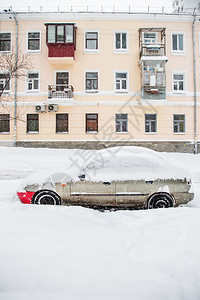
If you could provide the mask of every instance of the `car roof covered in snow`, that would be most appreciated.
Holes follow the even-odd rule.
[[[35,172],[25,179],[20,188],[24,188],[26,185],[37,184],[42,185],[45,183],[50,182],[53,184],[57,182],[65,183],[70,182],[75,182],[80,180],[79,175],[85,175],[85,180],[93,182],[102,181],[114,181],[137,180],[178,179],[190,178],[190,174],[188,170],[174,164],[161,153],[143,147],[129,146],[124,146],[122,147],[114,147],[101,150],[78,150],[83,154],[90,158],[84,163],[78,162],[75,164],[67,165],[63,165],[62,168],[49,168],[39,172]]]

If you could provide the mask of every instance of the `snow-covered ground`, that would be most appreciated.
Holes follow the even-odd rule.
[[[184,166],[192,171],[192,187],[196,195],[192,202],[183,207],[166,209],[139,211],[133,211],[101,212],[80,207],[23,205],[15,196],[16,190],[21,183],[23,178],[34,171],[43,170],[49,167],[64,167],[69,168],[70,164],[80,167],[95,156],[95,151],[40,149],[10,148],[0,147],[0,293],[0,300],[21,300],[28,299],[41,300],[45,299],[86,300],[200,300],[200,155],[169,153],[164,153],[165,158],[169,159],[175,166]]]

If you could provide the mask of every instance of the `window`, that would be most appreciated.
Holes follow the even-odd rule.
[[[27,48],[28,52],[39,52],[40,50],[40,32],[28,32],[27,35],[28,43]]]
[[[185,115],[174,114],[173,117],[174,133],[185,133]]]
[[[68,133],[68,114],[56,114],[56,133]]]
[[[114,39],[114,46],[115,52],[128,52],[128,34],[129,33],[121,31],[123,32],[115,32]]]
[[[74,43],[74,24],[47,24],[47,43]]]
[[[86,132],[89,133],[87,132],[93,133],[97,133],[98,131],[98,114],[86,114]]]
[[[122,91],[127,92],[128,90],[128,72],[115,72],[115,90],[117,91],[124,92]]]
[[[164,86],[165,84],[165,72],[162,72],[156,71],[156,67],[153,67],[153,66],[148,69],[150,70],[146,70],[146,66],[144,69],[143,74],[143,85],[148,86],[155,86],[159,87],[160,86]]]
[[[173,90],[176,91],[184,91],[185,89],[185,75],[183,74],[173,74]]]
[[[11,50],[11,33],[0,33],[0,52],[10,52]]]
[[[86,52],[88,50],[93,51],[98,50],[98,32],[92,32],[88,31],[90,32],[85,32],[85,48]]]
[[[184,51],[184,34],[182,33],[173,33],[172,36],[172,52],[177,53],[183,53]]]
[[[56,71],[55,74],[56,87],[56,91],[63,91],[67,89],[69,84],[69,72],[67,71]]]
[[[116,114],[116,132],[128,132],[128,114]]]
[[[156,133],[157,131],[157,115],[155,114],[145,114],[145,132],[148,133]]]
[[[143,38],[143,42],[146,44],[149,44],[156,43],[156,33],[154,32],[144,32]]]
[[[0,133],[10,133],[10,115],[8,114],[0,114]]]
[[[10,90],[10,79],[9,72],[4,72],[0,73],[0,91],[7,92],[11,91]]]
[[[39,133],[39,114],[27,114],[27,133]]]
[[[86,72],[85,79],[85,90],[88,91],[98,91],[98,72]]]
[[[30,91],[38,91],[39,89],[39,73],[37,72],[29,72],[27,76],[27,90]]]

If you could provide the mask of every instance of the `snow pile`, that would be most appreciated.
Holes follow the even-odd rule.
[[[24,205],[18,203],[1,203],[0,218],[0,232],[1,240],[0,255],[1,277],[0,300],[56,300],[112,300],[130,300],[134,299],[141,300],[199,300],[200,290],[199,280],[200,276],[200,236],[199,232],[200,224],[200,210],[193,208],[163,209],[159,210],[104,213],[79,207],[65,207]]]
[[[87,181],[111,181],[140,180],[172,179],[179,179],[190,178],[191,175],[188,169],[183,168],[170,162],[170,160],[165,158],[165,156],[152,150],[141,147],[136,147],[128,146],[126,147],[117,147],[109,148],[97,151],[85,150],[79,150],[73,154],[73,160],[69,157],[65,159],[65,163],[53,168],[46,168],[30,175],[26,178],[18,190],[21,192],[26,185],[37,184],[41,187],[44,182],[50,182],[53,184],[57,182],[63,183],[80,181],[79,176],[84,174]],[[87,157],[88,159],[83,160],[83,157]]]
[[[15,180],[0,180],[0,236],[1,240],[0,255],[0,300],[7,300],[134,300],[200,300],[200,292],[200,182],[193,184],[195,195],[195,199],[183,207],[156,210],[134,211],[101,212],[80,207],[23,205],[14,195],[21,179]],[[120,150],[113,157],[112,150],[109,156],[109,149],[98,151],[41,149],[5,148],[0,147],[0,173],[2,169],[12,177],[12,171],[20,173],[24,170],[32,172],[37,170],[42,178],[41,170],[44,169],[44,177],[50,175],[47,171],[52,160],[52,166],[60,170],[79,172],[94,160],[101,170],[101,159],[97,157],[99,152],[108,156],[108,165],[112,159],[120,158]],[[155,160],[167,168],[174,163],[174,173],[178,165],[184,165],[189,169],[196,172],[200,169],[200,155],[165,153],[156,153]],[[136,155],[136,149],[124,148],[127,167],[131,154]],[[153,157],[151,150],[141,149],[145,157]],[[111,169],[107,168],[113,174],[113,163]]]
[[[162,155],[162,154],[146,148],[140,147],[126,146],[128,147],[118,147],[110,148],[98,151],[96,159],[88,163],[84,169],[85,174],[87,180],[94,181],[104,181],[127,180],[137,180],[174,179],[179,179],[190,178],[190,174],[189,170],[173,164]]]

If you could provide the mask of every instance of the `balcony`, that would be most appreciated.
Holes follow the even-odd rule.
[[[146,65],[143,70],[142,73],[142,99],[152,99],[156,100],[165,99],[166,97],[166,86],[165,81],[166,83],[165,74],[165,69],[160,67],[160,65],[154,66],[150,66]]]
[[[73,64],[75,59],[76,41],[76,24],[72,23],[47,23],[46,25],[45,23],[46,29],[46,42],[48,49],[48,61],[53,64]]]
[[[151,86],[147,85],[149,86],[143,86],[142,89],[142,99],[157,100],[161,100],[166,99],[166,87],[164,86]]]
[[[139,56],[140,60],[166,60],[167,62],[166,53],[166,43],[165,28],[140,28],[139,31]]]
[[[74,89],[72,85],[64,85],[58,84],[56,85],[48,85],[48,99],[60,99],[62,100],[69,99],[73,100],[74,94]]]
[[[140,58],[144,56],[146,57],[147,56],[160,56],[164,57],[165,55],[165,45],[160,43],[156,43],[158,44],[142,44],[140,48]]]

